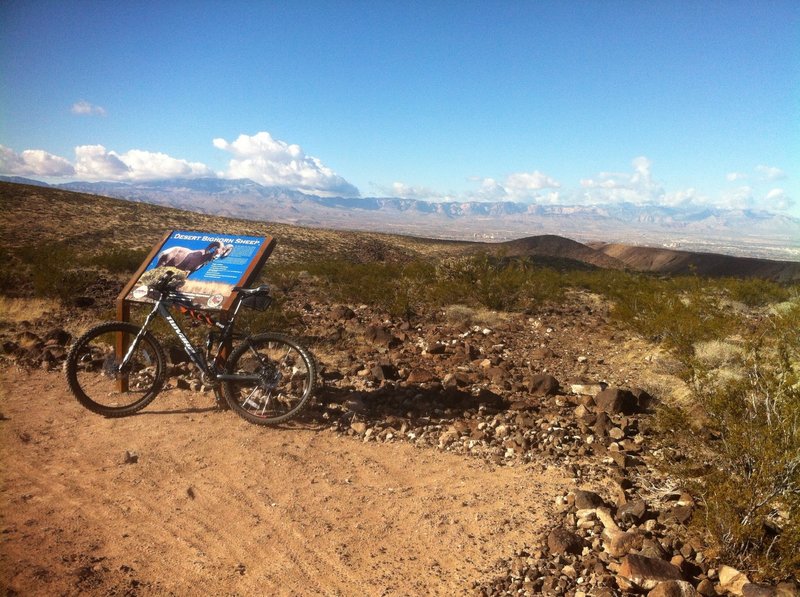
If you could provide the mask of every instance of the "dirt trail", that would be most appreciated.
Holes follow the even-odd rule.
[[[67,392],[61,373],[0,371],[0,454],[3,464],[0,507],[0,589],[10,594],[35,595],[77,594],[362,595],[461,594],[490,573],[497,561],[530,542],[551,516],[555,496],[571,486],[567,473],[534,465],[514,468],[493,467],[472,459],[410,445],[365,443],[335,434],[314,421],[270,430],[247,424],[231,413],[212,411],[212,396],[174,390],[167,391],[139,415],[118,420],[104,419],[83,409]]]

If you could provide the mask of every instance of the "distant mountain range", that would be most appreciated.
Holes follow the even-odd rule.
[[[709,207],[669,207],[623,203],[603,205],[542,205],[505,201],[440,202],[400,198],[352,198],[309,195],[288,188],[263,186],[249,179],[230,180],[217,178],[169,179],[145,182],[75,182],[53,185],[18,177],[0,177],[3,181],[57,188],[142,202],[231,217],[331,228],[382,231],[449,239],[506,241],[535,234],[561,234],[583,241],[619,242],[697,251],[714,251],[736,255],[800,261],[800,219],[774,213],[744,209],[734,210]]]

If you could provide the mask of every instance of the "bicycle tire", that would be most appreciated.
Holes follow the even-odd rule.
[[[155,337],[149,331],[144,334],[134,352],[125,372],[116,371],[114,367],[123,355],[117,355],[116,342],[119,332],[126,335],[126,345],[133,340],[140,330],[138,326],[123,322],[105,322],[90,329],[75,342],[68,354],[65,367],[67,380],[70,389],[80,404],[92,412],[109,417],[121,417],[135,413],[149,404],[162,389],[166,375],[166,360],[163,349]]]
[[[268,332],[247,337],[231,354],[227,362],[226,373],[232,374],[261,375],[262,381],[258,384],[230,381],[222,382],[223,394],[231,409],[248,422],[261,425],[276,425],[297,416],[310,401],[316,382],[317,375],[315,362],[309,351],[294,339],[283,334]]]

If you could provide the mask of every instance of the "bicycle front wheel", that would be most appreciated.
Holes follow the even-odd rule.
[[[133,342],[140,329],[132,324],[121,322],[107,322],[94,327],[76,341],[69,353],[66,363],[66,376],[71,391],[83,406],[93,412],[109,417],[119,417],[132,414],[148,405],[163,387],[166,367],[163,349],[153,335],[147,331],[139,340],[129,360],[123,367],[119,366],[126,353],[120,354],[117,349],[120,338],[126,348]]]
[[[264,333],[249,337],[233,351],[229,358],[226,373],[233,375],[259,376],[259,381],[227,381],[223,383],[223,393],[231,409],[248,422],[264,425],[274,425],[295,417],[308,403],[312,395],[316,379],[316,369],[313,358],[307,350],[294,339],[277,333]]]

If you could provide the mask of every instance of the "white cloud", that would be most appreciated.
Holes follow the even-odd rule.
[[[109,152],[103,145],[84,145],[75,148],[76,162],[76,172],[78,176],[90,180],[125,180],[130,178],[130,169],[115,152]]]
[[[84,100],[82,100],[73,104],[71,108],[71,113],[78,115],[103,116],[107,115],[106,109],[101,106],[92,104]]]
[[[747,175],[743,173],[737,172],[731,172],[726,175],[726,179],[730,182],[736,182],[742,180],[747,180]]]
[[[785,172],[779,168],[770,166],[762,165],[756,166],[756,171],[759,173],[763,180],[772,181],[780,180],[786,178]]]
[[[652,163],[648,158],[641,156],[632,160],[633,173],[618,173],[602,172],[594,179],[581,179],[580,184],[584,189],[584,202],[601,204],[627,202],[637,204],[661,204],[665,198],[665,190],[653,180],[651,172]]]
[[[132,180],[151,180],[163,178],[183,178],[214,177],[215,173],[207,165],[197,162],[190,162],[172,157],[160,152],[152,152],[133,149],[119,157],[129,167]]]
[[[260,132],[252,136],[241,134],[233,143],[219,137],[213,140],[214,146],[233,155],[225,175],[229,178],[248,178],[267,186],[284,186],[311,193],[351,196],[359,196],[358,189],[325,165],[317,158],[305,154],[299,145],[291,144],[275,139],[267,132]]]
[[[511,173],[504,181],[498,181],[493,178],[472,178],[480,183],[480,187],[477,191],[468,194],[468,199],[487,201],[497,201],[501,200],[523,202],[552,202],[553,193],[542,193],[546,189],[561,188],[561,183],[540,171],[536,170],[532,172]]]
[[[795,205],[795,201],[790,197],[787,194],[783,189],[777,188],[769,190],[764,199],[767,209],[783,210],[787,210]]]
[[[411,186],[401,182],[395,182],[388,188],[380,188],[379,191],[392,197],[397,197],[405,199],[411,199],[427,201],[445,201],[453,198],[424,186]]]
[[[88,180],[127,181],[141,181],[171,178],[191,178],[216,176],[208,166],[201,163],[174,158],[165,154],[134,149],[122,154],[110,151],[101,145],[76,146],[76,173],[81,177]]]
[[[733,189],[726,190],[721,193],[719,199],[713,203],[720,207],[731,209],[745,209],[752,208],[755,204],[754,194],[752,187],[744,185]]]
[[[34,176],[51,177],[68,176],[74,174],[75,170],[68,160],[41,150],[26,150],[19,154],[4,146],[0,145],[0,172],[11,175],[22,176]]]

